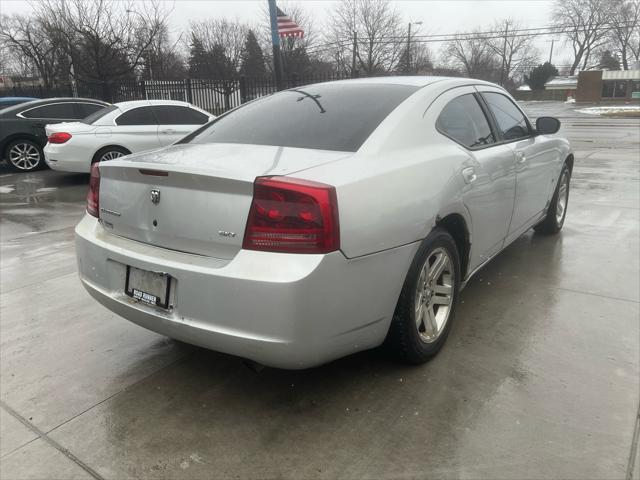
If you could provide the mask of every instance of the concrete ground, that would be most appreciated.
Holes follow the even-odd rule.
[[[77,280],[72,229],[83,213],[87,177],[45,171],[19,175],[0,172],[0,318],[1,362],[0,475],[3,479],[68,478],[435,478],[639,478],[639,458],[633,466],[634,432],[638,422],[640,326],[639,206],[640,120],[588,117],[561,103],[533,102],[525,105],[532,115],[557,114],[577,153],[568,216],[561,235],[548,237],[527,233],[478,274],[464,292],[448,343],[436,359],[418,368],[395,364],[374,352],[362,353],[313,370],[292,372],[270,369],[255,374],[236,358],[179,344],[131,324],[107,311],[88,296]]]

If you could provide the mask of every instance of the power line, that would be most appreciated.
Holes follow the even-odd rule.
[[[461,32],[441,34],[429,34],[412,36],[412,43],[436,43],[449,42],[459,40],[463,41],[470,40],[483,40],[526,37],[533,37],[568,34],[574,33],[576,29],[567,25],[560,25],[556,26],[552,26],[529,28],[525,28],[510,30],[506,38],[504,31],[491,30],[476,32]],[[390,45],[404,43],[406,42],[406,36],[382,36],[373,40],[368,36],[358,32],[358,37],[362,39],[361,43],[366,43],[378,45]],[[347,40],[340,40],[317,45],[308,50],[308,53],[321,53],[332,49],[331,47],[339,47],[341,48],[352,47],[351,39]],[[620,22],[622,23],[610,24],[599,31],[609,31],[626,26],[633,26],[634,22]]]

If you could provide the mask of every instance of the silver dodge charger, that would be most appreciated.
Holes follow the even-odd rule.
[[[573,158],[569,142],[554,135],[561,123],[552,117],[539,117],[534,126],[506,91],[496,85],[472,79],[435,77],[392,77],[339,81],[294,88],[252,101],[219,117],[170,147],[92,165],[86,214],[75,230],[80,279],[90,294],[109,309],[138,325],[178,340],[249,359],[265,365],[291,369],[309,368],[361,350],[383,345],[404,362],[422,363],[440,350],[450,331],[460,290],[473,274],[529,228],[549,235],[560,231],[566,215]]]

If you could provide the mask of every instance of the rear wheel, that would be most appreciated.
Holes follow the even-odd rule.
[[[132,153],[122,147],[114,146],[109,146],[111,147],[106,147],[98,151],[95,155],[92,163],[110,161]]]
[[[19,139],[11,142],[7,145],[5,152],[5,157],[11,169],[20,172],[28,172],[36,170],[42,167],[44,163],[43,159],[44,157],[41,147],[34,141],[27,139]]]
[[[537,225],[533,228],[536,232],[546,234],[553,234],[557,233],[562,229],[566,216],[568,204],[571,172],[566,162],[563,166],[557,186],[547,211],[545,218]]]
[[[385,343],[393,355],[409,363],[423,363],[438,352],[442,347],[449,333],[454,315],[460,283],[460,263],[455,241],[448,232],[440,228],[435,228],[423,242],[411,266],[403,287]]]

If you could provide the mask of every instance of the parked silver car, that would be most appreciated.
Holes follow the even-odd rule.
[[[549,135],[558,132],[560,121],[549,117],[538,118],[535,128],[506,91],[492,84],[470,79],[431,77],[389,77],[332,82],[291,89],[249,103],[218,118],[171,147],[95,165],[92,170],[86,215],[76,228],[79,271],[84,287],[103,305],[127,319],[149,329],[186,342],[282,368],[305,368],[384,343],[404,361],[419,363],[434,355],[442,346],[450,330],[460,289],[479,268],[531,227],[546,233],[558,233],[565,219],[573,157],[567,140]]]

